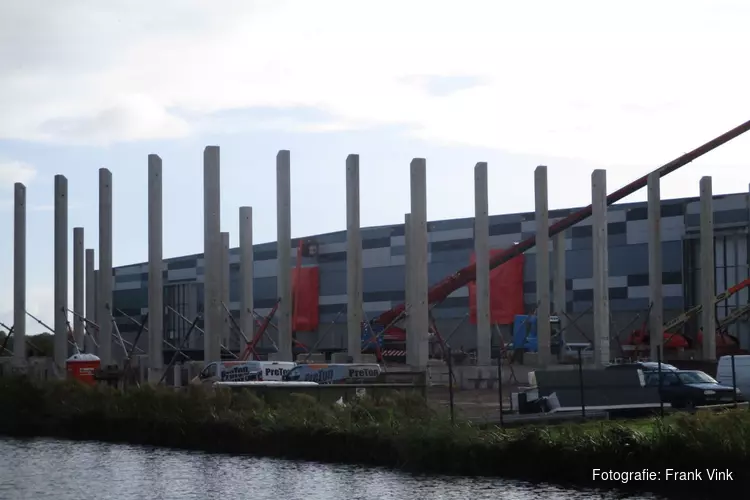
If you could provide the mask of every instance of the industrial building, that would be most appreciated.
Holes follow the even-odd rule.
[[[611,205],[607,216],[612,355],[617,356],[616,333],[624,339],[628,332],[645,321],[649,305],[649,284],[647,203],[642,202]],[[700,200],[696,197],[661,201],[662,274],[664,317],[665,321],[700,302],[699,279],[699,224]],[[319,268],[319,290],[303,289],[318,306],[318,325],[314,331],[297,331],[297,338],[307,346],[317,345],[318,350],[345,351],[347,347],[347,309],[346,230],[303,238],[317,247],[316,255],[302,257],[302,266]],[[404,224],[362,228],[363,298],[365,319],[372,318],[405,300],[405,250]],[[750,217],[750,197],[746,193],[713,196],[715,240],[715,281],[717,294],[749,277],[748,228]],[[590,218],[565,231],[566,312],[571,318],[582,315],[568,334],[577,342],[593,337],[592,222]],[[190,322],[203,308],[204,259],[202,253],[164,260],[165,303],[164,334],[166,340],[179,345],[190,326]],[[428,272],[430,285],[469,264],[474,250],[474,217],[428,222]],[[114,268],[114,316],[124,337],[131,338],[139,326],[126,316],[139,320],[148,310],[148,262]],[[450,345],[470,350],[476,347],[476,325],[467,320],[470,304],[468,287],[462,287],[432,311],[440,331],[451,336]],[[266,316],[277,301],[277,243],[271,242],[253,246],[254,272],[254,307],[260,316]],[[489,242],[492,249],[505,248],[534,234],[536,227],[534,212],[490,216]],[[536,302],[536,261],[527,257],[523,263],[523,284],[517,288],[527,313],[533,313]],[[237,319],[240,309],[240,248],[231,248],[229,262],[229,308]],[[716,316],[718,321],[749,302],[747,288],[717,307]],[[743,348],[750,346],[750,333],[747,321],[739,321],[730,327],[730,333],[739,338]],[[578,209],[549,211],[550,224]],[[203,350],[203,339],[194,334],[188,343],[192,349]],[[265,337],[259,346],[273,350],[273,342]],[[298,241],[293,239],[290,251],[293,265]],[[552,304],[552,313],[562,314],[557,304]],[[238,348],[238,336],[233,336],[232,348]],[[555,264],[551,254],[551,273],[556,274]],[[270,338],[275,340],[276,331],[269,329]],[[169,307],[179,312],[185,319],[171,311]],[[697,320],[687,328],[697,328]],[[497,342],[496,330],[493,334],[493,344]],[[499,330],[508,335],[507,326]],[[535,247],[525,254],[535,254]]]
[[[488,212],[488,163],[478,162],[474,168],[474,218],[428,222],[427,215],[427,160],[415,157],[409,165],[410,205],[403,224],[361,229],[359,155],[351,154],[345,159],[347,223],[344,231],[292,240],[291,235],[291,163],[288,149],[276,153],[277,242],[254,245],[252,206],[239,207],[239,249],[229,249],[229,233],[221,232],[220,147],[206,146],[203,156],[204,254],[163,259],[162,158],[148,155],[148,263],[112,268],[112,172],[99,168],[99,248],[84,248],[84,228],[73,228],[73,309],[68,299],[68,214],[67,177],[55,175],[55,270],[54,365],[57,373],[64,374],[70,346],[96,355],[107,370],[127,365],[134,354],[147,354],[149,382],[160,382],[176,351],[184,358],[209,362],[233,356],[247,343],[285,362],[306,351],[340,352],[356,363],[371,348],[379,360],[401,356],[410,368],[425,373],[437,346],[443,360],[448,347],[469,355],[469,380],[486,380],[498,372],[492,361],[511,340],[515,356],[530,352],[529,366],[548,366],[560,362],[561,345],[587,351],[595,366],[602,368],[626,351],[655,358],[666,348],[711,362],[721,353],[748,347],[748,232],[750,204],[747,193],[713,196],[711,176],[702,176],[694,198],[662,201],[659,187],[664,177],[749,130],[750,120],[609,194],[605,169],[591,172],[591,205],[580,209],[549,210],[547,166],[534,169],[535,212],[492,216]],[[16,182],[14,214],[14,336],[19,343],[26,339],[26,186]],[[525,314],[535,325],[533,347],[526,336],[515,322]],[[647,203],[619,203],[644,187],[647,192]],[[25,352],[17,349],[13,357],[14,370],[26,370]],[[676,334],[683,346],[672,346]]]

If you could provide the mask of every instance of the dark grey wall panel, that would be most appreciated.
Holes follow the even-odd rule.
[[[323,296],[339,295],[346,294],[346,271],[345,270],[329,271],[323,274],[321,269],[321,276],[325,278],[320,280],[320,295]],[[363,284],[368,291],[370,289],[365,279]],[[364,270],[363,277],[367,275],[368,270]]]
[[[392,266],[388,267],[372,268],[363,270],[363,286],[365,290],[377,292],[382,291],[403,290],[405,285],[405,279],[403,271],[403,266]],[[338,293],[345,293],[346,288],[344,284],[343,291]],[[344,272],[343,282],[346,283],[346,277]]]
[[[254,280],[254,297],[256,300],[261,299],[277,299],[277,277],[265,277],[263,278],[258,278]]]

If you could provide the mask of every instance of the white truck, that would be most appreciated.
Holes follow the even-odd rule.
[[[283,376],[283,380],[289,382],[306,381],[321,384],[340,384],[349,382],[366,381],[373,381],[382,373],[380,365],[373,363],[361,363],[359,364],[301,364],[289,371]]]
[[[238,382],[261,381],[282,381],[285,374],[297,366],[295,362],[269,361],[261,361],[249,360],[247,361],[230,361],[214,362],[210,363],[193,379],[192,383],[204,384],[212,384],[216,382]]]

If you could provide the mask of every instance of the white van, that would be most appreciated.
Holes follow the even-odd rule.
[[[193,383],[210,384],[217,382],[236,382],[259,381],[281,381],[285,374],[297,366],[295,362],[259,361],[231,361],[213,362],[208,364],[193,381]]]
[[[735,375],[735,381],[736,387],[746,398],[750,393],[750,355],[734,355]],[[733,383],[732,368],[732,356],[722,356],[719,360],[717,368],[717,374],[716,379],[720,384],[731,387]]]

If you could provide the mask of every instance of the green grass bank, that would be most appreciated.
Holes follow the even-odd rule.
[[[447,416],[433,412],[418,396],[393,394],[376,399],[364,397],[343,407],[318,403],[312,396],[293,394],[288,400],[270,404],[246,391],[211,391],[199,387],[181,391],[146,387],[123,392],[103,387],[88,387],[75,382],[35,382],[18,378],[1,378],[0,383],[0,434],[17,437],[42,436],[142,444],[227,453],[244,453],[289,458],[387,466],[415,472],[490,476],[609,488],[634,488],[652,491],[700,491],[705,488],[716,494],[720,489],[750,486],[750,435],[750,411],[733,410],[715,414],[677,415],[661,421],[611,422],[514,429],[481,429],[461,421],[452,426]],[[734,481],[719,483],[706,480],[700,481],[594,482],[594,468],[613,471],[723,469],[733,470]]]

